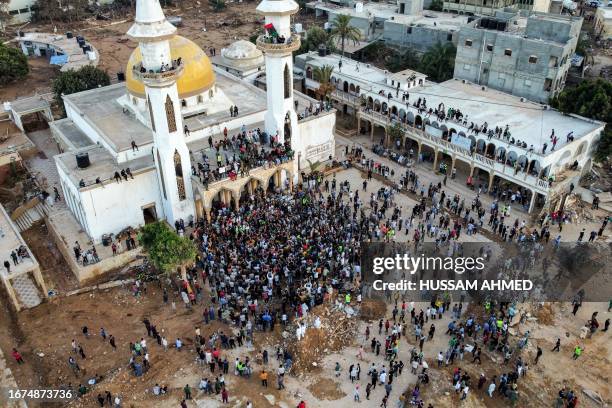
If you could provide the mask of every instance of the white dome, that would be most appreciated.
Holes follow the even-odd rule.
[[[230,45],[229,47],[223,49],[221,52],[225,64],[233,68],[241,70],[250,69],[264,64],[264,60],[263,53],[251,42],[243,40],[238,40]]]

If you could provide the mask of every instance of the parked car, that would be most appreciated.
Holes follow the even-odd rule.
[[[599,0],[591,0],[587,2],[587,6],[595,8],[602,7],[604,3]]]

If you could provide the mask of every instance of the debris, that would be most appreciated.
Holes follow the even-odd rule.
[[[591,399],[600,405],[604,406],[605,404],[602,397],[596,392],[592,390],[588,389],[582,389],[582,392]]]

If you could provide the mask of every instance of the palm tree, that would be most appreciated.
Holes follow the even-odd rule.
[[[340,39],[342,56],[344,56],[345,44],[345,40],[353,41],[354,44],[357,44],[361,38],[361,31],[355,27],[350,24],[351,18],[349,15],[339,14],[331,23],[331,27],[330,38],[335,40]]]
[[[429,49],[422,57],[419,70],[427,75],[432,80],[436,82],[442,82],[453,77],[454,69],[454,64],[456,53],[456,47],[451,43],[442,45],[439,41],[435,46]]]
[[[335,87],[331,82],[331,76],[333,72],[334,68],[332,65],[324,65],[321,67],[315,67],[313,71],[313,78],[320,84],[317,92],[319,95],[321,100],[328,97],[335,88]]]

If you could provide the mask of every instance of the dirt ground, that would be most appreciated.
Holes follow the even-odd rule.
[[[218,51],[239,39],[247,40],[261,28],[263,19],[255,11],[258,2],[228,2],[226,9],[220,12],[214,12],[207,1],[183,1],[183,8],[164,8],[166,16],[182,16],[182,24],[177,33],[193,41],[206,51],[213,47]],[[126,33],[133,22],[134,14],[129,11],[119,18],[109,21],[101,21],[93,18],[71,24],[28,24],[27,30],[43,32],[52,32],[56,27],[59,34],[68,31],[83,36],[97,48],[100,54],[99,68],[107,71],[112,80],[116,80],[116,72],[124,72],[130,55],[137,44],[127,38]],[[0,100],[12,100],[18,97],[51,91],[50,80],[58,74],[60,68],[49,66],[47,58],[29,58],[31,71],[25,80],[10,85],[0,90]],[[312,14],[306,15],[302,10],[295,18],[295,22],[301,22],[306,30],[310,26],[313,20]]]

